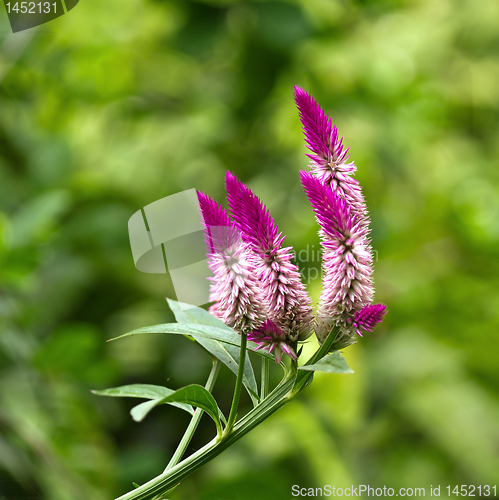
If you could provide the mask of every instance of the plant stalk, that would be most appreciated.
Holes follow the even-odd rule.
[[[339,332],[339,327],[333,327],[325,341],[305,364],[306,365],[312,365],[322,358],[327,355]],[[296,396],[302,390],[312,382],[314,371],[299,370],[298,368],[295,382],[292,391],[292,397]]]
[[[235,388],[231,407],[228,420],[227,425],[224,431],[224,436],[231,432],[237,417],[237,411],[241,392],[243,379],[246,355],[247,334],[245,331],[241,331],[241,336],[240,353],[238,370]]]
[[[215,438],[192,455],[165,472],[141,486],[121,496],[115,500],[150,500],[156,495],[166,492],[185,478],[221,453],[280,408],[290,401],[290,391],[293,386],[295,373],[291,373],[281,383],[266,399],[240,419],[229,434],[224,434],[222,439]]]
[[[261,383],[261,400],[265,399],[267,397],[269,390],[269,371],[270,373],[269,366],[269,359],[265,357],[262,358]]]
[[[246,335],[242,335],[240,361],[233,402],[226,431],[229,427],[229,422],[233,419],[229,432],[224,432],[221,439],[216,437],[199,450],[193,454],[143,485],[121,496],[115,500],[150,500],[156,495],[166,492],[192,473],[217,456],[291,400],[305,387],[309,384],[313,376],[313,372],[301,370],[292,369],[276,388],[264,399],[244,416],[234,425],[241,389],[246,347]],[[325,341],[309,360],[306,364],[313,364],[327,354],[337,335],[337,330],[333,329]]]
[[[170,461],[165,469],[165,472],[177,464],[185,452],[197,428],[201,418],[204,412],[201,408],[197,408],[185,432],[183,437]],[[217,358],[213,358],[213,363],[205,388],[211,393],[215,384],[220,368],[220,364]]]

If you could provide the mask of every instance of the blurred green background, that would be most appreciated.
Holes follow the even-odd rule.
[[[319,375],[305,393],[221,456],[182,483],[172,500],[289,499],[292,486],[355,485],[421,487],[462,484],[497,484],[499,477],[499,168],[499,5],[496,0],[306,0],[280,1],[82,0],[75,10],[47,25],[12,36],[3,6],[0,19],[0,499],[109,500],[163,471],[187,423],[187,414],[169,406],[156,409],[142,424],[133,423],[128,413],[135,401],[99,398],[89,390],[139,381],[177,387],[190,382],[204,383],[211,361],[194,343],[172,336],[145,336],[107,344],[104,340],[141,326],[173,320],[163,297],[176,297],[166,276],[139,273],[134,267],[127,235],[127,219],[142,206],[179,191],[196,187],[223,201],[223,172],[230,168],[261,196],[296,250],[318,248],[317,227],[299,183],[298,171],[308,166],[292,90],[296,83],[310,91],[331,114],[356,163],[371,214],[373,246],[377,252],[375,276],[378,299],[390,309],[383,325],[344,352],[355,375]],[[214,393],[227,410],[234,376],[223,370]],[[215,427],[204,417],[191,451],[211,438]],[[320,280],[308,284],[315,301],[320,294]],[[300,262],[306,273],[318,263]]]

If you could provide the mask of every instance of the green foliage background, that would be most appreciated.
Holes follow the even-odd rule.
[[[98,398],[89,389],[136,382],[164,384],[174,388],[190,382],[204,383],[210,360],[197,346],[179,337],[145,336],[107,344],[104,340],[141,326],[173,320],[163,297],[176,297],[166,276],[142,274],[133,267],[127,232],[127,219],[143,205],[193,186],[223,200],[223,172],[230,168],[261,196],[297,251],[318,247],[317,227],[299,183],[298,171],[308,165],[292,93],[294,83],[307,88],[331,114],[354,158],[372,216],[372,241],[378,257],[375,274],[377,298],[390,308],[384,324],[344,353],[356,374],[347,376],[319,374],[305,393],[219,458],[183,482],[171,499],[289,499],[292,486],[363,485],[397,487],[499,483],[499,393],[498,389],[499,263],[499,5],[496,0],[307,0],[279,1],[83,0],[72,12],[36,30],[9,36],[8,16],[0,14],[0,489],[1,499],[98,500],[112,498],[163,471],[189,418],[176,408],[158,407],[142,424],[133,423],[128,413],[133,401]],[[214,393],[227,409],[234,378],[225,370]],[[204,417],[194,449],[213,436],[214,426]],[[320,293],[319,278],[308,285],[315,300]],[[308,274],[317,262],[300,263]]]

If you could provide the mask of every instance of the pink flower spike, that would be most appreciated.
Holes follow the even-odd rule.
[[[383,304],[376,304],[372,305],[368,305],[359,311],[356,311],[353,316],[352,322],[352,326],[355,328],[357,333],[362,337],[361,330],[371,332],[377,324],[381,322],[383,318],[386,313],[386,306]]]
[[[339,138],[337,127],[332,125],[330,117],[318,103],[302,88],[295,86],[295,98],[304,132],[307,147],[313,154],[306,155],[311,159],[310,167],[315,176],[330,187],[341,198],[345,199],[352,208],[352,213],[356,215],[360,225],[368,226],[369,220],[364,199],[359,183],[352,176],[357,169],[353,162],[347,163],[349,157],[347,148],[345,149],[342,142],[344,138]]]
[[[338,135],[336,126],[332,127],[332,122],[329,116],[319,104],[314,100],[312,96],[298,86],[294,86],[295,100],[298,109],[306,140],[307,147],[313,152],[317,161],[332,159],[337,160],[341,158],[344,154],[342,150],[341,144],[338,144]]]
[[[200,208],[205,229],[205,241],[210,253],[223,251],[240,238],[238,233],[226,212],[217,202],[204,193],[197,191],[197,195]]]
[[[291,359],[296,360],[297,356],[294,350],[289,344],[285,334],[276,324],[269,320],[267,320],[263,325],[248,334],[248,340],[257,343],[259,349],[263,349],[270,353],[274,353],[275,361],[280,364],[282,358],[283,352],[291,358]]]
[[[325,184],[308,172],[301,172],[301,180],[321,228],[322,245],[324,249],[323,260],[323,269],[324,273],[323,288],[316,316],[316,335],[322,344],[333,326],[338,325],[348,332],[349,326],[348,321],[352,314],[372,302],[374,291],[372,279],[372,256],[366,234],[368,230],[357,222],[357,216],[352,214],[351,207]]]
[[[311,301],[302,282],[298,267],[292,262],[293,256],[290,247],[280,248],[284,239],[273,219],[270,215],[266,207],[252,191],[231,173],[227,171],[226,184],[230,211],[243,238],[250,246],[259,261],[256,267],[257,276],[262,285],[265,299],[269,307],[269,316],[285,333],[287,338],[293,341],[297,339],[304,340],[311,334],[312,326],[312,306]]]
[[[260,285],[255,276],[255,256],[241,238],[238,232],[221,206],[205,194],[198,192],[198,198],[205,228],[206,240],[208,248],[208,266],[215,276],[211,278],[210,295],[210,302],[216,302],[210,309],[211,313],[222,320],[229,326],[239,331],[252,330],[262,324],[268,315],[263,298]]]
[[[235,176],[231,172],[227,171],[226,176],[226,186],[228,199],[231,213],[235,220],[237,226],[243,235],[243,239],[250,244],[254,252],[263,255],[268,254],[279,248],[284,238],[281,233],[278,233],[278,228],[268,210],[258,197],[244,184]]]

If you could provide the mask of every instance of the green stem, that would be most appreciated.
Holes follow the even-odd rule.
[[[271,393],[237,422],[229,432],[224,433],[221,439],[217,437],[193,454],[143,485],[123,495],[115,500],[150,500],[155,496],[168,491],[189,475],[217,456],[291,400],[310,382],[314,372],[298,370],[292,366],[292,370]],[[246,347],[246,334],[241,338],[241,356],[233,403],[231,410],[230,423],[232,414],[234,420],[241,389]],[[327,354],[339,331],[333,329],[326,340],[314,354],[306,364],[313,364]],[[236,399],[236,392],[240,393]],[[228,422],[226,430],[230,427]]]
[[[261,383],[261,400],[265,399],[267,397],[269,390],[269,359],[265,357],[262,358]]]
[[[251,430],[292,399],[290,392],[294,384],[295,373],[290,373],[267,398],[249,412],[233,427],[232,432],[223,435],[222,439],[215,438],[198,451],[167,471],[134,490],[133,490],[115,500],[150,500],[154,496],[168,491],[186,477],[220,454]]]
[[[339,328],[333,327],[325,341],[313,355],[305,364],[306,365],[314,364],[328,353],[336,338],[339,332]],[[314,371],[298,370],[292,393],[293,398],[302,390],[311,383]]]
[[[236,382],[233,399],[226,428],[225,427],[224,435],[228,435],[231,432],[237,417],[237,411],[240,397],[243,379],[245,363],[246,354],[247,334],[245,331],[241,331],[241,336],[240,353],[238,370]]]
[[[333,327],[323,344],[320,347],[309,360],[305,364],[307,365],[314,364],[323,357],[328,354],[329,351],[340,331],[339,327]]]
[[[170,461],[165,469],[165,472],[177,464],[185,452],[197,428],[203,413],[202,408],[197,408],[187,428],[183,437]],[[205,388],[211,393],[216,381],[220,367],[219,359],[213,358],[213,363]]]

